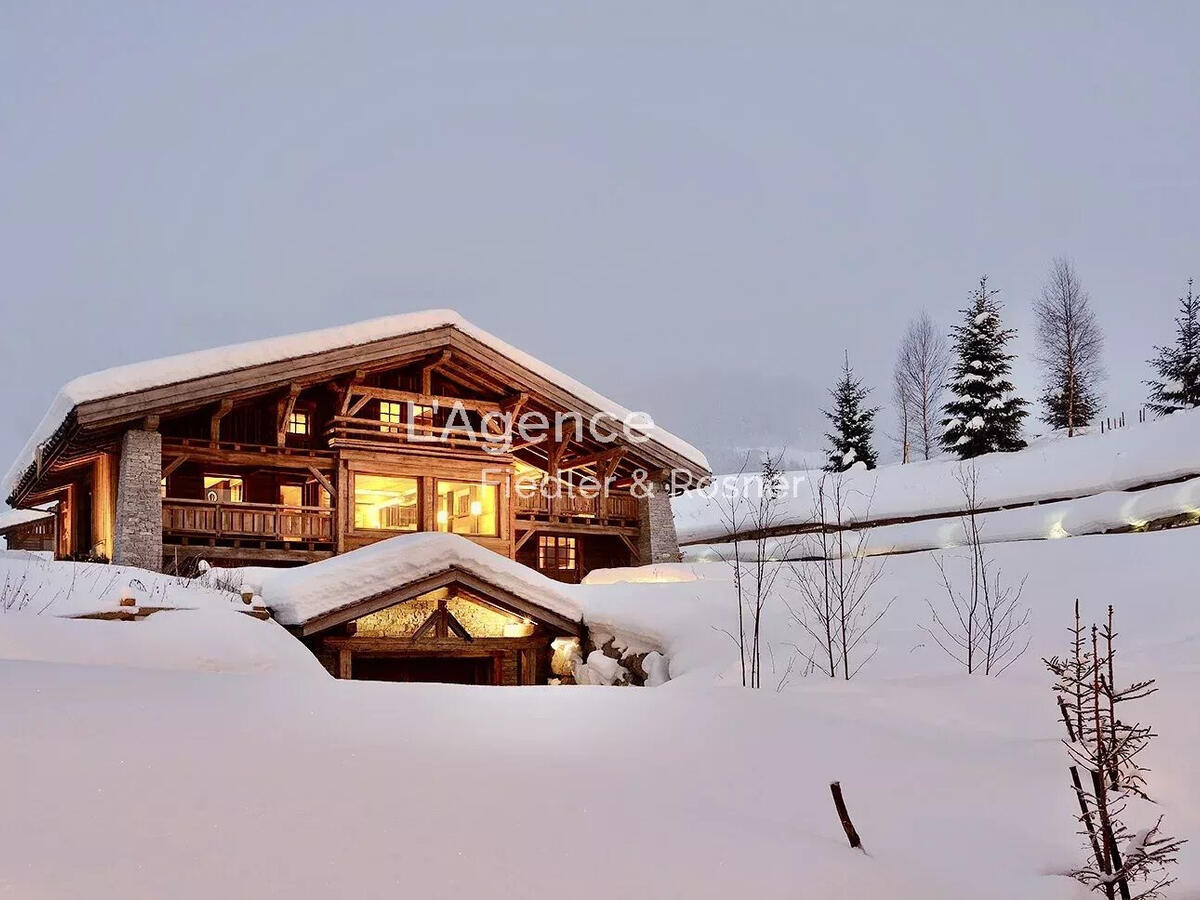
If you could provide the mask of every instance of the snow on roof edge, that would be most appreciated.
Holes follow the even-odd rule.
[[[83,403],[259,365],[359,345],[448,326],[453,327],[567,391],[580,400],[621,420],[630,415],[630,410],[558,370],[467,321],[455,309],[432,309],[376,318],[338,326],[207,349],[124,365],[77,377],[64,385],[4,476],[2,497],[8,497],[33,458],[37,446],[49,438],[74,407]],[[635,429],[705,470],[711,469],[705,455],[691,444],[656,425]]]
[[[0,509],[0,533],[17,526],[53,517],[55,514],[53,510],[49,510],[37,508],[29,509]]]
[[[459,535],[441,532],[419,532],[392,537],[321,561],[294,568],[256,569],[262,599],[280,625],[299,625],[384,592],[395,590],[454,566],[575,622],[582,619],[582,610],[558,582],[521,563],[514,561]]]

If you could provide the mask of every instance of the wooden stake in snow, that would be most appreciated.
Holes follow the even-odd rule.
[[[859,836],[848,814],[839,781],[831,782],[830,787],[836,810],[851,847],[862,850],[862,844]]]

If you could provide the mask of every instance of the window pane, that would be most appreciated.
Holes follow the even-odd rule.
[[[575,537],[539,535],[538,540],[538,568],[544,570],[574,570],[576,566],[576,541]]]
[[[437,500],[436,525],[438,530],[467,535],[498,536],[498,486],[478,483],[439,481],[437,483]]]
[[[406,531],[416,531],[418,527],[418,479],[409,478],[356,474],[354,478],[355,528]]]
[[[307,435],[309,432],[309,417],[307,412],[298,412],[292,412],[289,416],[287,428],[288,433],[300,435]]]
[[[379,401],[379,420],[384,423],[394,423],[382,425],[380,430],[386,433],[400,433],[401,430],[399,426],[405,423],[404,406],[399,402]]]
[[[221,476],[204,476],[204,497],[210,502],[242,502],[243,496],[243,483],[242,478]]]
[[[296,507],[303,506],[303,485],[291,485],[285,484],[279,486],[280,494],[280,503],[285,506]]]

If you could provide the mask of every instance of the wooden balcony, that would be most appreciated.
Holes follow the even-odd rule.
[[[526,492],[517,491],[514,495],[517,517],[543,519],[553,515],[569,519],[610,520],[624,522],[637,522],[637,501],[632,495],[611,493],[606,496],[586,496],[580,492],[565,492],[560,496],[552,498],[540,491]]]
[[[325,507],[297,507],[269,504],[198,501],[171,498],[163,500],[163,537],[186,543],[226,543],[233,541],[310,545],[331,545],[333,541],[333,510]]]

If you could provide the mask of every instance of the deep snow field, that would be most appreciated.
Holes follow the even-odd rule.
[[[1073,598],[1094,618],[1116,605],[1121,678],[1158,677],[1161,690],[1142,705],[1160,736],[1148,751],[1149,785],[1173,833],[1200,841],[1200,528],[996,545],[991,549],[1007,576],[1029,576],[1023,597],[1032,611],[1030,652],[997,680],[961,674],[928,639],[926,597],[938,602],[936,568],[927,552],[888,558],[876,595],[894,602],[874,636],[877,654],[849,684],[787,670],[800,636],[786,612],[787,578],[768,608],[766,688],[742,690],[734,646],[721,631],[735,621],[729,570],[722,562],[602,572],[571,592],[595,630],[608,624],[662,645],[671,659],[673,681],[651,689],[596,687],[495,688],[335,681],[276,624],[231,612],[214,599],[136,622],[65,620],[29,609],[0,613],[0,690],[5,718],[0,753],[0,895],[23,898],[364,897],[562,896],[566,897],[1077,898],[1093,896],[1062,874],[1082,859],[1054,702],[1038,657],[1064,650]],[[829,799],[832,779],[840,779],[867,853],[849,850]],[[1200,898],[1200,849],[1185,845],[1171,897]]]

